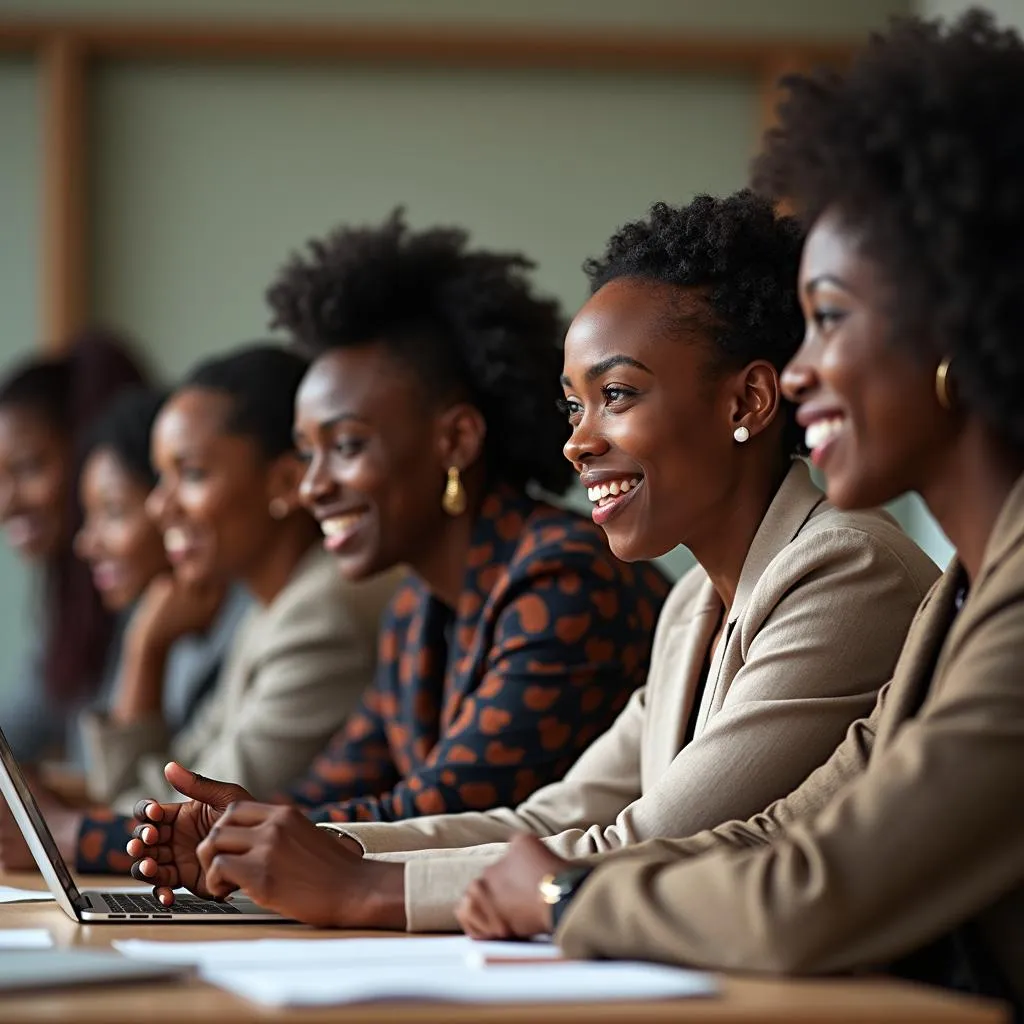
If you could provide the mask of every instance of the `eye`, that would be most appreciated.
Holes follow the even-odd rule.
[[[846,312],[842,310],[834,308],[825,307],[823,308],[817,308],[812,311],[812,317],[813,321],[818,328],[823,331],[827,331],[839,325],[846,316]]]
[[[189,483],[198,483],[203,482],[206,478],[206,474],[205,470],[197,466],[183,466],[180,471],[181,481]]]
[[[579,421],[583,411],[583,404],[574,398],[562,398],[557,401],[557,406],[560,412],[568,418],[570,423],[574,425]]]
[[[334,450],[344,458],[353,458],[362,452],[366,448],[366,443],[363,439],[357,438],[343,438],[338,439],[334,445]]]
[[[606,404],[611,406],[623,403],[634,397],[636,393],[633,389],[615,384],[610,384],[602,387],[601,392]]]

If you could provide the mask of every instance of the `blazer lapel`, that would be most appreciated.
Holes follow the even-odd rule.
[[[692,713],[701,672],[718,620],[721,602],[710,580],[705,578],[694,604],[692,617],[670,625],[659,653],[658,679],[649,679],[647,689],[649,699],[641,755],[641,772],[643,780],[655,780],[664,774],[683,746],[687,724]]]

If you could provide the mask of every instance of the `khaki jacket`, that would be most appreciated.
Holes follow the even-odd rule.
[[[570,956],[643,958],[722,968],[778,972],[830,972],[884,966],[966,924],[1024,1003],[1024,476],[1006,502],[991,536],[980,572],[960,613],[954,612],[961,571],[955,562],[932,591],[916,618],[894,674],[869,718],[854,724],[836,753],[794,792],[747,822],[731,822],[682,842],[658,841],[610,856],[585,883],[566,913],[557,937]]]
[[[694,740],[683,745],[705,658],[719,621],[721,603],[706,573],[698,566],[677,583],[659,618],[648,679],[610,729],[587,750],[562,781],[543,788],[517,808],[422,818],[406,822],[336,825],[359,841],[371,857],[406,862],[406,911],[411,931],[456,928],[453,910],[469,881],[505,853],[505,844],[517,831],[538,833],[560,855],[572,857],[623,848],[657,836],[684,836],[756,810],[793,789],[834,750],[851,722],[872,708],[879,686],[889,678],[915,610],[937,575],[935,566],[884,512],[842,512],[830,506],[811,481],[805,463],[796,461],[769,509],[746,557],[723,639],[716,649],[697,716]]]
[[[171,758],[208,777],[241,784],[258,799],[268,799],[299,775],[338,729],[373,678],[379,618],[397,582],[393,575],[353,585],[341,579],[335,560],[317,546],[300,563],[292,578],[270,606],[252,609],[239,626],[216,684],[182,731],[171,738],[161,716],[124,726],[95,713],[85,716],[81,724],[89,768],[87,779],[91,796],[127,815],[142,796],[163,800],[181,799],[163,778],[163,766]]]

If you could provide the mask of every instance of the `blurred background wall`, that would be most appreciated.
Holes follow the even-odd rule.
[[[580,265],[622,221],[640,216],[655,198],[684,203],[697,191],[728,192],[743,184],[765,117],[757,80],[744,74],[545,70],[465,70],[363,64],[105,59],[90,71],[87,103],[90,308],[97,318],[136,333],[155,368],[175,376],[199,356],[266,334],[263,288],[291,249],[337,222],[378,220],[401,202],[414,226],[443,221],[464,224],[480,244],[523,250],[538,262],[537,282],[574,312],[586,293]],[[912,0],[630,0],[294,0],[0,0],[0,19],[115,19],[327,24],[482,26],[573,32],[695,33],[718,37],[857,41],[893,15],[915,9]],[[31,58],[0,54],[0,325],[0,363],[45,342],[39,279],[42,163],[41,72]],[[0,687],[19,661],[27,581],[4,545],[0,548]],[[939,561],[949,547],[919,506],[904,500],[897,513]],[[1024,0],[1001,0],[990,5],[1006,20],[1024,24]],[[965,5],[948,0],[924,0],[917,9],[947,16]],[[683,551],[666,560],[676,573],[691,563]]]

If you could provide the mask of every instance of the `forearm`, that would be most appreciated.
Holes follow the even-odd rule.
[[[109,714],[110,721],[119,725],[127,725],[160,715],[162,711],[163,690],[168,651],[167,646],[153,642],[144,636],[138,637],[129,636],[125,644],[121,678]]]

